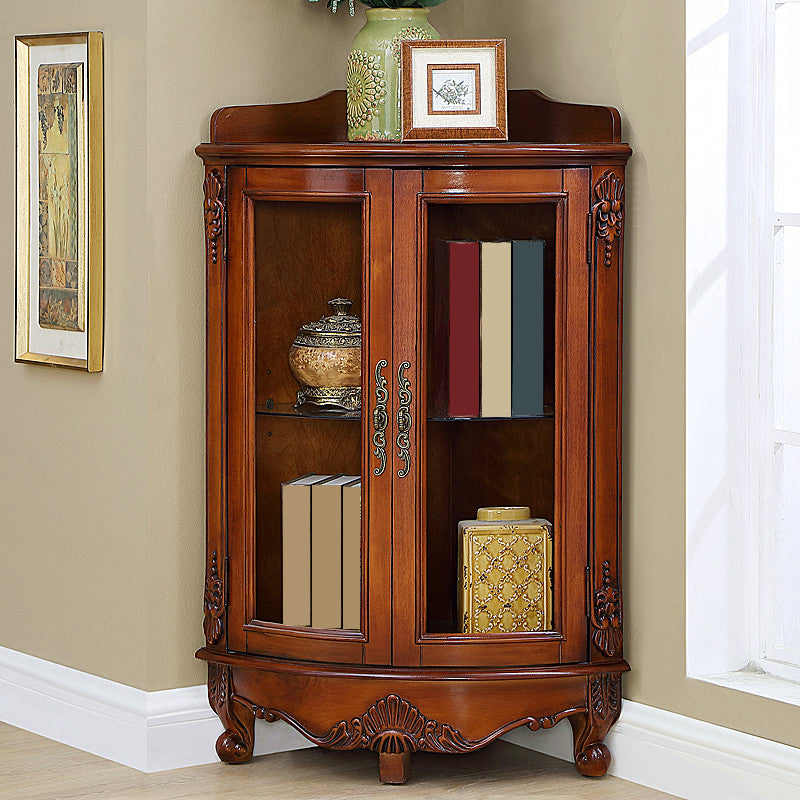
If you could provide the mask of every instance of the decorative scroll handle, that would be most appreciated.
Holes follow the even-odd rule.
[[[373,452],[380,462],[379,466],[374,468],[374,474],[379,477],[385,470],[387,460],[386,451],[386,441],[385,432],[389,422],[387,410],[387,403],[389,395],[387,388],[387,380],[381,374],[382,369],[388,366],[388,362],[384,358],[377,362],[375,369],[375,384],[376,403],[373,413],[373,424],[374,428],[373,441],[375,448]]]
[[[412,401],[411,382],[402,374],[412,366],[409,361],[403,361],[398,370],[398,395],[400,406],[397,413],[397,428],[398,432],[396,440],[398,451],[397,455],[404,463],[404,467],[397,472],[400,478],[406,477],[410,471],[410,439],[409,435],[412,425],[412,416],[410,412],[410,406]]]

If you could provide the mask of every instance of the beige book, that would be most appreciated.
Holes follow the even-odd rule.
[[[313,485],[311,489],[311,626],[315,628],[342,629],[342,485],[353,480],[353,476],[339,475]]]
[[[481,242],[481,417],[511,417],[512,358],[511,339],[512,326],[511,303],[512,249],[511,242]]]
[[[342,509],[342,628],[357,630],[361,628],[361,516],[362,494],[361,480],[356,478],[343,486]]]
[[[311,622],[311,485],[330,478],[332,476],[311,474],[282,484],[282,558],[283,580],[283,624],[294,626],[309,626]]]

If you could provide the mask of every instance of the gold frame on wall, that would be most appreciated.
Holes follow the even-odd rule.
[[[403,140],[507,140],[506,41],[497,39],[480,40],[403,40],[401,47],[401,120]],[[433,110],[433,75],[440,70],[473,72],[475,85],[475,109]],[[425,51],[439,54],[435,63],[426,61]],[[420,53],[420,63],[415,65],[414,53]],[[482,57],[485,63],[483,67],[478,62]]]
[[[16,264],[17,276],[16,337],[15,361],[25,363],[36,363],[98,372],[103,370],[103,273],[104,261],[103,178],[103,36],[101,32],[88,32],[16,37],[16,72],[17,244]],[[32,285],[32,257],[39,263],[39,255],[32,252],[32,224],[39,231],[40,219],[32,219],[33,192],[39,197],[39,180],[32,184],[32,125],[40,125],[39,119],[31,119],[31,53],[35,48],[81,44],[85,49],[85,57],[80,57],[77,62],[85,71],[85,114],[79,114],[79,126],[85,126],[85,134],[78,136],[79,150],[78,165],[79,191],[85,191],[85,202],[76,203],[78,240],[84,251],[79,259],[78,284],[80,325],[77,330],[64,330],[64,339],[79,336],[85,339],[85,358],[56,352],[37,352],[31,342],[31,306],[32,292],[39,298],[41,290]],[[77,340],[83,352],[83,340]]]

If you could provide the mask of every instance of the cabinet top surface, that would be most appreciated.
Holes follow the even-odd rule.
[[[208,164],[355,166],[417,166],[421,165],[462,166],[516,166],[543,164],[624,163],[631,154],[630,147],[621,141],[620,114],[612,107],[580,105],[556,102],[533,90],[511,90],[508,94],[509,142],[350,142],[346,141],[345,91],[338,90],[313,100],[295,103],[221,108],[212,117],[209,143],[199,145],[197,152]]]

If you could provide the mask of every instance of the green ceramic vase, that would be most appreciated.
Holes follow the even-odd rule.
[[[376,8],[366,10],[367,22],[355,37],[347,68],[347,108],[348,138],[353,141],[399,140],[401,136],[400,101],[400,73],[401,41],[406,40],[440,40],[440,36],[428,22],[429,8],[402,8],[396,9]]]

